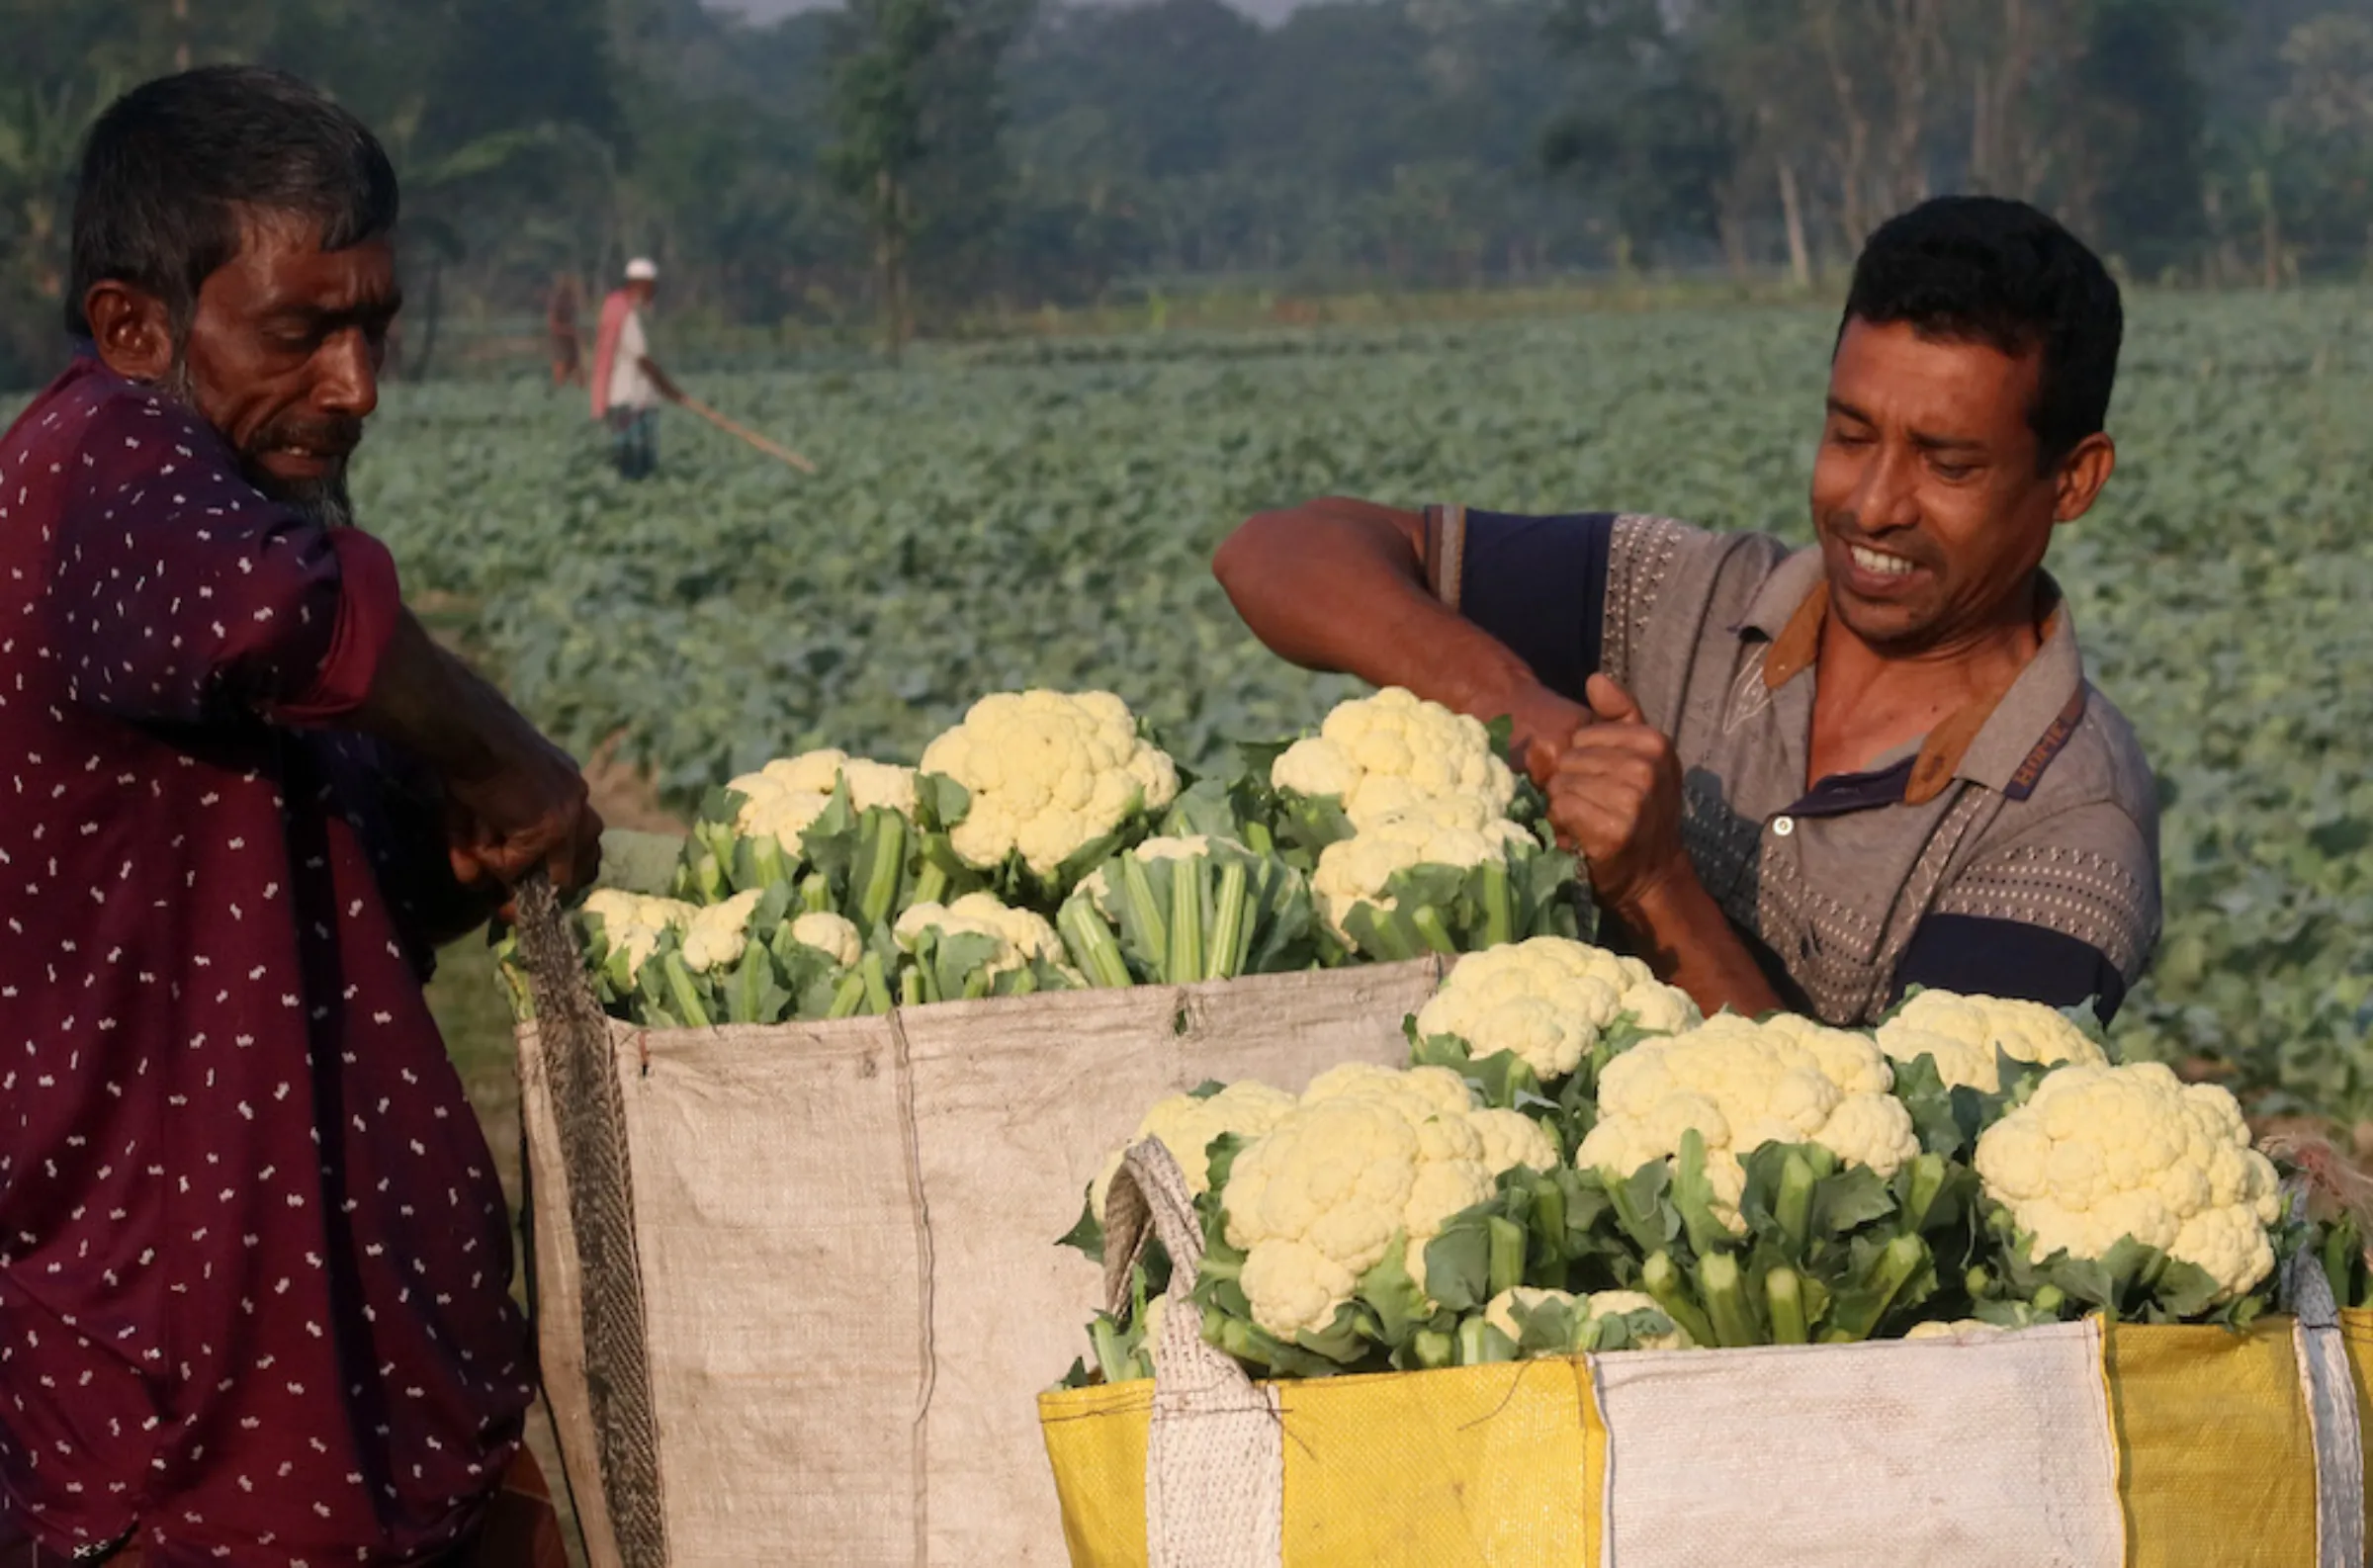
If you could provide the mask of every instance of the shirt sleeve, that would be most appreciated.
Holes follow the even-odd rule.
[[[1897,985],[1930,984],[1979,992],[2049,1002],[2062,1005],[2106,997],[2105,1017],[2141,976],[2158,939],[2160,920],[2158,873],[2152,839],[2128,813],[2113,803],[2096,800],[2022,826],[2013,837],[1985,847],[1946,885],[1898,965]]]
[[[1897,966],[1890,1005],[1913,987],[2031,1001],[2062,1008],[2090,1003],[2104,1025],[2114,1017],[2126,995],[2127,980],[2103,950],[2059,931],[2021,921],[1963,915],[1931,915],[1918,925]]]
[[[1512,650],[1549,689],[1580,702],[1588,676],[1601,666],[1609,564],[1617,515],[1610,513],[1525,515],[1480,511],[1458,506],[1438,506],[1427,509],[1427,572],[1430,587],[1442,602]]]
[[[59,514],[44,607],[48,634],[73,701],[133,722],[196,723],[236,713],[258,714],[292,723],[324,722],[353,711],[367,694],[401,609],[396,568],[384,545],[352,529],[329,529],[266,498],[241,476],[220,437],[196,417],[161,398],[120,397],[95,414],[75,460],[81,466]]]

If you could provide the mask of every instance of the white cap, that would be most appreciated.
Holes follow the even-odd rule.
[[[635,257],[627,263],[624,275],[627,281],[656,281],[658,277],[658,270],[655,263],[649,257]]]

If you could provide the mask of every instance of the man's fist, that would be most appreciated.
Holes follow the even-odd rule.
[[[1619,913],[1634,909],[1659,887],[1694,876],[1682,839],[1682,774],[1671,740],[1646,723],[1635,701],[1608,676],[1594,673],[1585,688],[1592,720],[1580,727],[1562,752],[1546,788],[1549,819],[1561,842],[1579,851],[1598,901]]]
[[[451,857],[456,877],[467,887],[488,879],[510,887],[540,866],[556,886],[566,893],[590,883],[599,870],[602,821],[589,804],[586,787],[574,761],[520,721],[503,751],[503,764],[485,778],[448,781]]]
[[[1538,683],[1510,704],[1512,762],[1545,792],[1550,789],[1560,760],[1576,732],[1594,722],[1590,710]]]

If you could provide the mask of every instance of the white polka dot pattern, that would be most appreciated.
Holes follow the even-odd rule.
[[[153,1556],[284,1568],[417,1561],[468,1527],[514,1451],[533,1374],[523,1323],[508,1296],[510,1233],[489,1157],[420,993],[435,900],[452,895],[434,812],[395,758],[367,740],[262,720],[363,689],[372,647],[345,632],[358,617],[393,615],[394,581],[340,570],[343,545],[246,485],[220,438],[189,414],[82,360],[0,441],[0,1484],[46,1545],[71,1552],[132,1529]]]

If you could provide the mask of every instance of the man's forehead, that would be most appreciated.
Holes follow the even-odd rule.
[[[387,236],[376,236],[336,249],[325,249],[322,242],[329,225],[316,217],[295,212],[247,209],[240,214],[240,248],[217,276],[233,285],[253,304],[266,308],[290,305],[331,310],[353,310],[393,305],[397,299],[394,248]]]
[[[2022,424],[2041,380],[2041,350],[2013,355],[1982,339],[1921,330],[1909,322],[1875,323],[1855,319],[1842,334],[1832,363],[1829,392],[1832,404],[1844,403],[1865,417],[1881,417],[1890,412],[1934,418],[1949,411],[1973,422],[2001,411]]]

